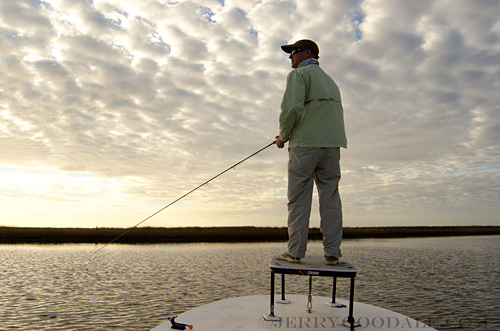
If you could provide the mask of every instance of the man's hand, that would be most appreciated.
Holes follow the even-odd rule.
[[[276,136],[276,138],[275,142],[278,148],[282,149],[283,148],[284,148],[286,141],[282,141],[279,136]]]

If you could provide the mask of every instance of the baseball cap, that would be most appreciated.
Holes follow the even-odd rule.
[[[314,41],[306,39],[303,39],[298,41],[293,44],[283,45],[281,47],[282,50],[287,53],[291,53],[293,49],[302,48],[310,49],[317,57],[319,54],[319,49],[317,45]]]

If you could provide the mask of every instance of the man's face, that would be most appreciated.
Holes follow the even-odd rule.
[[[298,68],[298,66],[301,62],[309,57],[311,52],[310,50],[302,48],[297,48],[299,49],[294,49],[290,55],[289,58],[291,61],[291,67],[294,69]]]

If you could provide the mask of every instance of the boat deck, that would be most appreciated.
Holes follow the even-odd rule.
[[[348,308],[334,308],[330,306],[331,298],[325,297],[313,296],[313,312],[308,313],[306,307],[308,299],[306,295],[286,295],[291,304],[276,305],[275,311],[277,315],[281,317],[281,321],[266,321],[263,315],[269,307],[269,295],[259,295],[227,299],[215,302],[195,308],[180,315],[176,318],[176,322],[193,325],[193,330],[206,331],[235,330],[248,331],[262,330],[289,330],[293,329],[306,330],[349,330],[350,326],[346,322]],[[359,330],[367,331],[394,330],[414,330],[423,329],[427,331],[435,330],[418,321],[392,311],[369,305],[355,302],[354,307],[356,322],[360,324]],[[171,324],[168,320],[151,331],[172,331]],[[348,300],[337,300],[337,302],[348,305]]]

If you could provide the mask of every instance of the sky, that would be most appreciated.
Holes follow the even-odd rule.
[[[141,0],[0,0],[0,226],[45,227],[131,227],[222,171],[271,143],[278,133],[280,104],[291,62],[279,46],[310,38],[320,46],[320,66],[336,81],[342,93],[348,148],[342,149],[340,194],[342,199],[345,226],[500,225],[500,1],[427,0],[294,0],[195,0],[191,1]],[[286,226],[287,150],[271,146],[142,224],[146,226],[176,227],[197,226]],[[319,226],[318,204],[315,196],[310,226]]]

